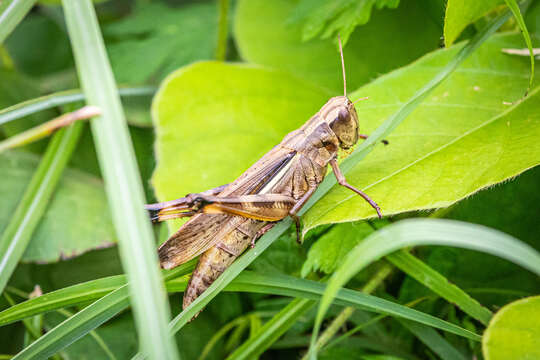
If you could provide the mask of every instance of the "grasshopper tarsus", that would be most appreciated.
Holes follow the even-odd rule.
[[[368,138],[369,136],[370,135],[363,134],[359,134],[358,137],[364,139],[364,140]],[[381,141],[385,146],[389,144],[389,141],[385,139],[381,140]]]

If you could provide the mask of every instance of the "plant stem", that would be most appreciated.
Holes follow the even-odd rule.
[[[42,124],[22,132],[0,142],[0,154],[6,150],[21,146],[34,142],[50,135],[61,128],[69,125],[78,120],[88,119],[92,117],[100,115],[100,111],[97,107],[91,106],[86,106],[80,109],[60,116],[54,119]]]
[[[316,345],[318,351],[329,342],[339,330],[353,314],[356,309],[351,306],[347,306],[333,320],[329,326],[325,330],[318,339]],[[371,294],[377,287],[381,285],[386,278],[391,274],[393,268],[390,264],[385,263],[369,281],[364,286],[361,291],[367,294]],[[305,354],[302,360],[308,360],[308,354]]]
[[[58,106],[85,100],[85,95],[78,89],[72,89],[58,92],[25,101],[0,110],[0,124],[3,124],[13,120],[21,118],[38,112],[44,110]],[[150,96],[154,94],[157,88],[153,87],[134,87],[132,88],[120,88],[118,92],[121,97],[140,96]]]
[[[144,198],[142,185],[137,166],[134,152],[117,89],[93,5],[90,0],[63,0],[62,3],[80,82],[88,104],[98,106],[103,115],[90,121],[96,149],[116,232],[118,236],[121,261],[127,276],[129,292],[139,340],[141,351],[152,359],[178,359],[178,351],[167,329],[167,322],[170,317],[169,306],[163,282],[160,276],[157,255],[150,222],[144,208]]]
[[[228,14],[230,5],[228,0],[218,0],[219,4],[218,34],[217,44],[216,51],[216,59],[219,61],[224,61],[226,57],[227,48],[228,32]]]

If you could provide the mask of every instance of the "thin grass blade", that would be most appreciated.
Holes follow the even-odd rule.
[[[475,299],[471,297],[464,291],[455,285],[450,283],[444,276],[417,258],[406,251],[399,251],[387,256],[385,258],[395,266],[409,275],[451,303],[453,303],[463,310],[463,311],[483,324],[487,325],[493,315],[491,311],[479,303]]]
[[[226,358],[229,360],[252,359],[256,358],[261,354],[282,335],[297,321],[299,317],[303,315],[315,305],[317,301],[305,299],[294,299],[269,321],[265,323],[261,329],[251,338],[240,346],[230,355]]]
[[[82,88],[88,104],[98,106],[104,115],[91,121],[93,136],[116,231],[118,236],[121,261],[129,281],[130,295],[141,349],[153,359],[178,359],[178,351],[172,337],[168,336],[167,322],[170,317],[168,301],[163,283],[159,275],[157,256],[150,223],[144,208],[143,189],[122,107],[93,6],[91,0],[62,0],[69,35]]]
[[[48,146],[38,168],[32,178],[13,216],[0,237],[0,294],[4,289],[7,283],[26,248],[34,231],[46,209],[56,186],[81,134],[83,123],[75,123],[55,134]]]
[[[531,89],[533,85],[534,79],[534,74],[535,56],[529,32],[526,25],[520,9],[516,1],[514,0],[504,0],[512,12],[521,31],[529,51],[530,60],[531,66],[531,71],[529,79],[529,85],[525,95],[526,96]]]
[[[400,320],[400,323],[418,338],[422,342],[443,360],[467,360],[467,358],[432,328],[421,324],[405,320]]]
[[[85,100],[84,94],[78,89],[73,89],[54,93],[22,102],[0,110],[0,125],[41,111],[63,105]],[[151,96],[158,90],[154,87],[131,87],[129,88],[119,88],[118,92],[121,97],[146,96]]]
[[[0,3],[0,44],[3,44],[4,41],[14,29],[32,8],[36,2],[36,0],[6,0],[5,4]]]

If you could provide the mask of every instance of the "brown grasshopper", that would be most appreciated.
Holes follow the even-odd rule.
[[[183,303],[184,309],[206,290],[245,249],[280,220],[288,216],[292,217],[296,224],[297,238],[299,239],[300,222],[297,213],[312,195],[325,176],[329,163],[339,184],[362,196],[376,211],[378,216],[382,217],[379,206],[364,193],[347,182],[337,163],[338,148],[348,149],[357,143],[358,139],[368,137],[358,133],[358,119],[354,104],[346,96],[346,81],[342,47],[339,39],[344,85],[344,95],[331,98],[315,115],[300,128],[286,135],[282,141],[267,153],[233,182],[201,193],[189,194],[179,199],[145,206],[154,222],[183,217],[192,217],[158,249],[161,266],[166,269],[171,269],[202,253],[184,294]]]

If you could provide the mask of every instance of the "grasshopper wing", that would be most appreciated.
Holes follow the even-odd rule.
[[[204,252],[216,244],[229,232],[237,226],[236,221],[237,216],[225,214],[197,214],[188,221],[174,234],[164,243],[160,246],[158,251],[161,267],[166,269],[170,269],[186,262]]]

